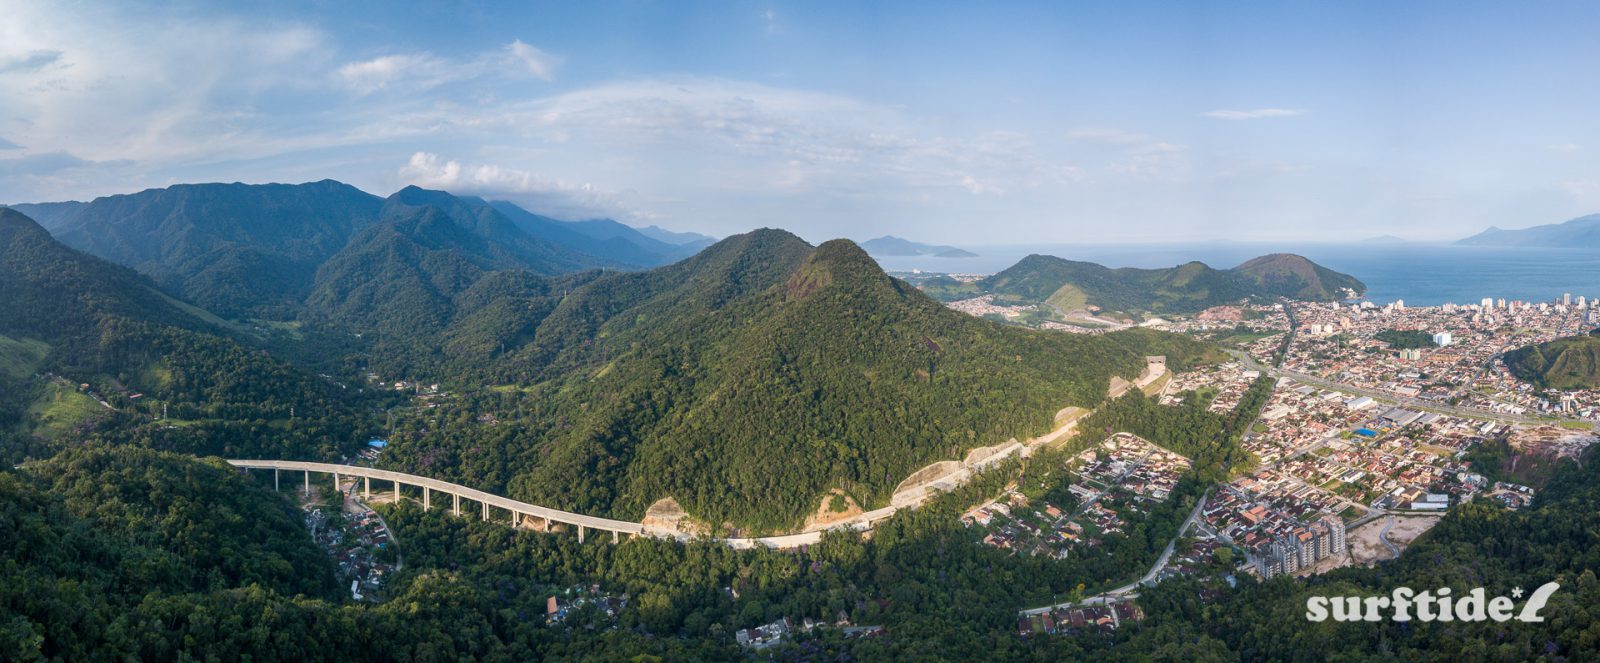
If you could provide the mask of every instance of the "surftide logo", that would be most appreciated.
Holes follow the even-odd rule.
[[[1559,587],[1557,582],[1549,582],[1536,589],[1518,609],[1515,600],[1523,598],[1524,590],[1520,587],[1513,588],[1510,596],[1487,597],[1484,588],[1475,588],[1461,595],[1453,595],[1450,587],[1418,593],[1407,587],[1395,588],[1389,596],[1351,596],[1335,597],[1313,596],[1306,600],[1306,619],[1313,622],[1323,622],[1330,618],[1337,622],[1382,621],[1385,617],[1396,622],[1420,621],[1425,622],[1478,622],[1485,621],[1506,622],[1514,619],[1524,622],[1543,622],[1544,618],[1539,613]]]

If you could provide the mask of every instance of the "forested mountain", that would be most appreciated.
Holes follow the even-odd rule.
[[[1513,374],[1520,379],[1544,388],[1557,389],[1589,389],[1600,387],[1600,337],[1593,332],[1584,335],[1562,338],[1516,349],[1504,354],[1502,359]]]
[[[1282,253],[1274,253],[1251,259],[1227,271],[1240,277],[1257,289],[1261,296],[1277,296],[1306,301],[1336,301],[1346,299],[1352,294],[1358,295],[1365,291],[1365,285],[1352,276],[1333,271],[1298,255]]]
[[[560,274],[595,268],[640,269],[674,262],[699,249],[657,241],[627,226],[610,221],[564,222],[535,215],[515,205],[408,187],[383,200],[337,181],[325,181],[297,185],[193,184],[100,198],[90,202],[23,204],[11,207],[31,216],[65,244],[144,273],[164,289],[231,320],[254,317],[288,321],[298,317],[307,298],[331,286],[318,278],[325,269],[334,276],[365,276],[351,271],[351,262],[373,261],[372,252],[394,252],[402,259],[418,259],[417,251],[451,251],[482,269],[518,268],[542,274]],[[392,243],[398,234],[417,246]],[[441,221],[450,220],[457,228],[447,230]]]
[[[514,495],[539,503],[636,519],[655,501],[669,496],[706,521],[771,529],[792,526],[832,488],[844,489],[864,504],[882,504],[893,485],[927,462],[959,456],[967,449],[1045,432],[1062,406],[1093,404],[1103,398],[1111,375],[1137,376],[1147,354],[1163,354],[1179,366],[1202,355],[1202,346],[1181,337],[1145,332],[1079,336],[1004,327],[947,309],[908,285],[887,276],[856,245],[840,239],[814,248],[784,231],[764,230],[731,237],[681,263],[646,272],[605,274],[573,289],[516,345],[487,362],[480,373],[524,391],[488,396],[475,407],[501,413],[514,424],[452,435],[413,433],[390,454],[396,463],[419,470],[451,473],[477,485],[508,485]]]
[[[0,311],[0,372],[11,387],[0,393],[0,445],[7,460],[41,452],[63,428],[105,420],[115,422],[118,436],[148,444],[216,453],[229,449],[306,456],[326,456],[353,439],[355,425],[347,408],[330,392],[332,387],[286,364],[248,349],[229,337],[234,332],[221,320],[164,294],[142,275],[63,246],[25,215],[10,209],[0,209]],[[183,426],[157,426],[149,420],[163,414]],[[298,425],[286,431],[273,429],[288,422],[292,413]]]
[[[381,222],[354,236],[345,248],[330,258],[318,270],[306,305],[307,317],[357,331],[375,331],[424,338],[443,329],[456,312],[452,301],[492,271],[515,270],[537,275],[551,275],[616,265],[600,258],[569,251],[523,232],[510,220],[481,200],[457,198],[447,193],[407,187],[384,202]]]
[[[1478,246],[1558,248],[1600,248],[1600,214],[1592,214],[1555,224],[1541,225],[1518,229],[1503,229],[1492,226],[1480,233],[1457,241],[1458,245]]]
[[[383,200],[336,181],[325,181],[298,185],[194,184],[100,198],[88,203],[56,203],[13,206],[34,218],[63,243],[91,254],[136,269],[171,292],[229,318],[247,315],[288,316],[309,291],[317,266],[344,247],[352,235],[377,222]]]
[[[1246,299],[1267,300],[1283,297],[1314,301],[1343,300],[1347,290],[1360,294],[1366,286],[1353,277],[1329,270],[1297,255],[1275,254],[1255,258],[1229,270],[1217,270],[1197,261],[1162,269],[1108,268],[1098,264],[1035,254],[979,283],[980,290],[997,294],[1004,301],[1048,304],[1065,313],[1090,306],[1127,315],[1191,313],[1213,306]]]

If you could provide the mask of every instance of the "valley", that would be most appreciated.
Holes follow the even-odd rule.
[[[1101,272],[1075,265],[1063,284],[1018,272],[959,281],[943,274],[893,278],[847,240],[813,246],[780,230],[733,235],[663,267],[622,269],[527,232],[529,220],[505,206],[413,188],[365,204],[340,249],[323,248],[297,279],[212,309],[184,298],[204,291],[177,259],[136,272],[64,246],[25,216],[4,210],[9,306],[47,313],[0,327],[0,378],[21,386],[0,403],[8,457],[27,476],[84,443],[122,464],[183,463],[187,455],[222,457],[272,504],[299,487],[333,483],[372,508],[387,541],[406,540],[405,566],[388,566],[379,540],[311,513],[316,555],[340,557],[339,582],[311,610],[378,622],[406,595],[488,583],[501,545],[560,553],[569,567],[529,571],[500,605],[555,606],[541,628],[689,630],[697,647],[768,647],[862,633],[901,633],[928,618],[921,610],[803,608],[794,589],[764,590],[737,580],[759,568],[855,569],[865,547],[941,587],[940,566],[914,552],[931,541],[973,563],[1010,568],[1014,581],[979,607],[984,620],[1021,619],[1020,634],[1136,638],[1170,586],[1198,583],[1213,601],[1239,586],[1393,560],[1443,520],[1415,515],[1437,490],[1451,514],[1481,498],[1525,508],[1564,464],[1529,461],[1540,486],[1485,481],[1472,472],[1487,420],[1515,440],[1537,434],[1546,418],[1504,405],[1526,397],[1508,393],[1456,405],[1348,373],[1310,372],[1324,358],[1329,287],[1359,293],[1359,282],[1287,256],[1222,271],[1192,265],[1165,272]],[[712,556],[720,595],[663,607],[710,586],[658,581],[611,565],[613,555],[648,555],[655,565],[686,554]],[[824,590],[832,596],[892,596],[893,574]],[[474,559],[474,580],[439,581],[434,570]],[[1364,396],[1398,405],[1375,420],[1351,404]],[[1357,306],[1362,325],[1382,340],[1386,314]],[[1436,414],[1425,430],[1396,424],[1409,408]],[[921,290],[990,292],[943,305]],[[709,635],[707,619],[743,628],[731,643]],[[1087,643],[1067,638],[1031,646],[1076,650]],[[72,223],[93,225],[92,213],[73,206]],[[1311,549],[1286,544],[1304,533],[1318,542]],[[382,438],[382,451],[357,455],[369,439]],[[749,606],[779,606],[777,623]],[[766,586],[797,582],[782,571]],[[209,275],[224,282],[262,275]]]

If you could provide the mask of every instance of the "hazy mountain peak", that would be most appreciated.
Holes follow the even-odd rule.
[[[926,244],[912,241],[891,235],[887,235],[861,243],[861,247],[870,254],[884,256],[906,256],[927,255],[950,258],[965,257],[975,257],[977,254],[955,247]]]
[[[1588,214],[1559,223],[1541,225],[1517,229],[1503,229],[1492,225],[1478,234],[1456,241],[1458,245],[1558,248],[1600,248],[1600,214]]]

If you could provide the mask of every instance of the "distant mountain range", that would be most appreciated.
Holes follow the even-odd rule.
[[[1520,229],[1503,229],[1492,226],[1481,233],[1459,240],[1454,244],[1468,246],[1495,246],[1549,248],[1600,248],[1600,214],[1592,214],[1557,224],[1549,224]]]
[[[676,232],[663,229],[654,225],[638,228],[639,232],[651,238],[665,243],[698,249],[714,244],[717,238],[694,232]]]
[[[947,258],[958,258],[977,257],[978,254],[956,247],[924,244],[888,235],[860,243],[860,247],[872,255],[879,256],[931,256]]]
[[[678,261],[696,252],[704,242],[695,235],[682,242],[664,242],[623,224],[603,219],[569,223],[534,214],[512,204],[409,187],[384,200],[337,181],[328,180],[298,185],[193,184],[106,197],[92,201],[14,205],[10,207],[33,218],[65,244],[143,272],[161,286],[224,317],[292,318],[330,275],[348,274],[353,253],[389,254],[419,260],[421,247],[449,246],[467,249],[476,268],[519,268],[547,275],[599,268],[642,269]],[[421,261],[410,266],[425,272],[436,272],[448,266]],[[392,244],[402,237],[415,246],[403,249]]]
[[[1033,254],[1005,270],[975,284],[931,282],[924,286],[941,299],[965,298],[987,293],[995,294],[998,301],[1048,305],[1063,314],[1092,307],[1108,312],[1133,316],[1193,313],[1213,306],[1246,300],[1267,301],[1281,297],[1309,301],[1332,301],[1365,292],[1365,285],[1355,278],[1323,267],[1294,254],[1271,254],[1256,258],[1230,269],[1218,270],[1198,261],[1162,269],[1110,268],[1098,264]]]

